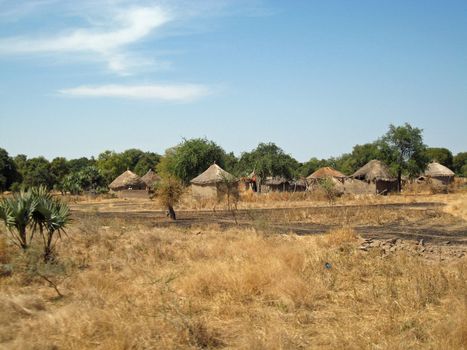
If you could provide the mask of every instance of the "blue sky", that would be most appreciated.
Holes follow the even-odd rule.
[[[119,151],[134,148],[161,153],[184,138],[205,137],[238,154],[253,149],[261,141],[273,141],[302,162],[314,157],[328,157],[351,151],[353,145],[373,141],[387,131],[388,125],[408,122],[424,130],[425,141],[429,146],[446,147],[456,153],[467,149],[467,1],[395,0],[339,1],[335,0],[257,1],[250,0],[170,1],[83,0],[79,1],[38,0],[34,1],[0,0],[0,146],[11,154],[76,157],[96,155],[107,149]]]

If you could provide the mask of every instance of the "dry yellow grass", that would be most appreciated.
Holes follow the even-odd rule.
[[[104,220],[94,219],[74,223],[68,236],[59,247],[60,263],[52,268],[40,266],[41,272],[48,275],[65,297],[59,298],[47,282],[29,271],[35,259],[21,257],[10,247],[0,244],[0,256],[15,268],[13,276],[0,278],[0,349],[188,349],[211,348],[260,349],[308,349],[313,348],[336,349],[463,349],[467,343],[467,261],[465,257],[451,262],[435,262],[397,252],[383,259],[377,252],[364,253],[357,249],[357,237],[351,228],[343,228],[321,236],[272,235],[252,229],[221,229],[215,225],[194,229],[165,229],[134,225],[130,227],[120,219]]]

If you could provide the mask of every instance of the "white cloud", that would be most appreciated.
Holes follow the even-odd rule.
[[[74,29],[58,35],[40,38],[22,37],[13,37],[0,39],[0,55],[13,54],[54,53],[72,53],[97,54],[102,60],[106,61],[109,69],[118,72],[124,73],[128,67],[135,66],[128,57],[133,57],[125,52],[127,46],[145,38],[155,29],[169,22],[171,18],[168,12],[160,7],[134,7],[120,10],[114,13],[109,22],[104,25],[97,23],[92,24],[90,28]]]
[[[64,95],[82,97],[105,97],[137,99],[143,99],[158,100],[178,102],[187,102],[196,100],[207,95],[211,92],[209,88],[203,85],[193,84],[163,85],[152,84],[150,85],[113,85],[91,86],[81,86],[73,88],[60,90],[59,93]]]

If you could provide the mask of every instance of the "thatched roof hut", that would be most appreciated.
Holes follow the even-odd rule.
[[[456,174],[455,173],[445,166],[441,164],[436,162],[429,163],[424,173],[425,176],[428,176],[433,178],[440,177],[452,177]]]
[[[377,194],[388,194],[386,193],[397,191],[397,180],[391,174],[389,169],[387,165],[382,162],[378,160],[372,160],[366,164],[350,176],[355,179],[365,181],[369,184],[373,184],[375,185],[374,189]]]
[[[455,173],[445,166],[436,162],[431,162],[433,163],[428,164],[423,176],[418,179],[428,178],[437,180],[446,185],[453,181],[455,174]]]
[[[332,177],[331,178],[343,179],[347,176],[342,173],[330,167],[324,167],[317,170],[307,177],[307,180],[314,180],[326,178]]]
[[[305,178],[299,178],[301,179],[296,179],[290,182],[289,185],[289,191],[296,192],[303,192],[307,190],[307,183]]]
[[[214,163],[214,164],[210,166],[207,170],[190,181],[192,184],[201,185],[215,184],[227,181],[234,181],[235,177]]]
[[[274,176],[276,177],[268,176],[270,177],[266,177],[266,178],[262,184],[262,187],[261,192],[281,192],[288,191],[289,189],[289,182],[285,177],[279,176]]]
[[[365,180],[369,182],[374,182],[377,180],[394,180],[394,178],[391,174],[389,169],[387,165],[382,162],[378,160],[372,160],[359,169],[350,177],[361,180]]]
[[[141,179],[146,185],[147,188],[152,188],[154,185],[155,184],[161,180],[161,177],[155,173],[152,169],[149,169],[148,171]]]
[[[238,180],[231,174],[224,170],[216,164],[213,164],[204,172],[190,181],[192,185],[191,187],[193,196],[199,198],[219,198],[227,192],[235,190],[238,191]]]
[[[114,191],[129,190],[134,190],[145,189],[146,185],[138,175],[129,170],[127,170],[115,179],[109,186],[110,190]]]

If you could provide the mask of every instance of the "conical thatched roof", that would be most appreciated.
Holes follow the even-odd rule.
[[[151,168],[141,179],[148,187],[152,187],[155,183],[161,180],[160,176],[155,173]]]
[[[427,168],[424,172],[425,176],[436,177],[441,177],[439,176],[446,177],[454,176],[456,174],[455,173],[445,166],[442,165],[436,162],[431,162],[433,163],[428,164]]]
[[[112,190],[118,190],[130,188],[130,187],[134,189],[143,188],[143,190],[146,185],[145,184],[138,175],[129,170],[127,170],[115,179],[108,187]]]
[[[330,167],[324,167],[317,170],[307,177],[307,179],[319,179],[328,177],[339,178],[345,178],[346,176],[340,172]]]
[[[227,180],[230,181],[235,180],[235,177],[231,174],[224,170],[216,164],[213,164],[204,172],[190,181],[193,184],[200,185],[213,184],[222,182]]]
[[[391,174],[387,165],[382,162],[378,160],[372,160],[366,164],[355,172],[351,177],[362,180],[372,181],[379,180],[393,180]]]

